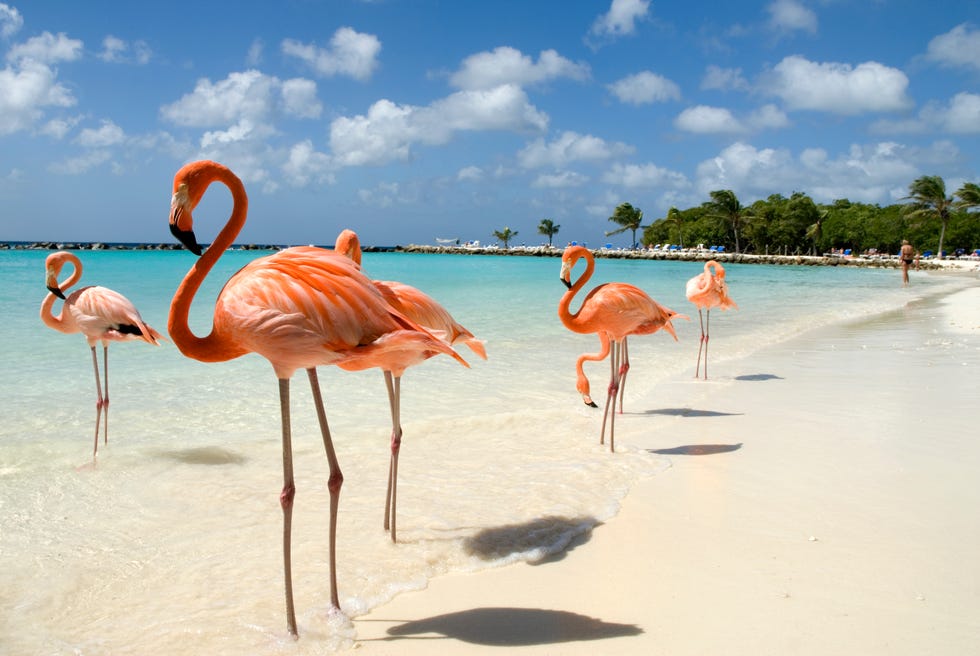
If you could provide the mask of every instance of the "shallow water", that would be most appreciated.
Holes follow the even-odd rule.
[[[43,326],[36,313],[45,294],[42,251],[0,251],[5,376],[0,380],[5,412],[0,441],[0,653],[329,653],[351,645],[357,634],[349,620],[405,590],[423,588],[432,576],[545,558],[614,514],[634,481],[669,468],[669,456],[620,448],[613,457],[596,442],[602,412],[584,407],[575,391],[574,362],[579,352],[596,350],[597,338],[568,332],[555,316],[562,292],[557,258],[366,253],[363,267],[371,277],[412,283],[441,301],[461,323],[487,342],[488,362],[463,349],[471,368],[437,357],[404,375],[398,517],[399,543],[393,546],[382,529],[390,421],[382,376],[376,371],[349,373],[321,367],[320,381],[344,476],[338,535],[338,578],[344,615],[328,614],[326,462],[304,374],[292,379],[293,442],[297,485],[293,540],[294,587],[301,640],[296,644],[285,634],[279,493],[282,483],[278,392],[271,366],[255,355],[217,365],[186,360],[170,342],[156,348],[143,343],[113,344],[110,350],[110,437],[93,464],[94,384],[89,351],[81,335],[62,335]],[[724,376],[725,362],[823,325],[868,319],[917,299],[945,294],[970,280],[952,275],[915,275],[913,287],[904,290],[895,270],[731,265],[726,276],[739,310],[712,313],[711,374]],[[599,260],[593,284],[611,280],[630,281],[693,321],[677,321],[678,342],[663,333],[632,339],[626,402],[655,393],[658,382],[692,376],[698,343],[697,311],[684,299],[684,282],[703,268],[697,263]],[[184,252],[82,251],[85,284],[104,284],[130,297],[150,324],[164,333],[170,298],[194,257]],[[206,333],[214,297],[228,276],[261,253],[232,251],[224,256],[199,296],[191,324]],[[606,389],[607,363],[587,366],[595,391]]]

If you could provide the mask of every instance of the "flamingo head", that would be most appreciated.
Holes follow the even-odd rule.
[[[560,279],[562,283],[567,287],[565,288],[571,289],[572,285],[570,278],[570,274],[574,263],[572,262],[563,260],[560,273]]]
[[[193,229],[192,207],[200,200],[200,194],[193,200],[187,182],[178,182],[179,178],[175,182],[175,190],[172,197],[170,217],[169,221],[171,233],[189,250],[196,255],[200,256],[202,252],[201,248],[196,239]]]
[[[336,240],[334,249],[336,253],[346,256],[356,263],[361,265],[362,257],[362,249],[357,235],[353,230],[345,229],[338,236]]]
[[[61,255],[56,253],[48,256],[45,267],[46,273],[46,288],[52,293],[60,299],[65,300],[65,296],[58,284],[57,277],[61,270],[62,266],[62,260],[57,256]]]

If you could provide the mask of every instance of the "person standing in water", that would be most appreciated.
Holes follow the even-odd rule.
[[[918,258],[914,249],[907,240],[903,240],[899,256],[901,263],[903,279],[903,285],[905,286],[909,285],[909,269],[914,261],[916,264],[916,270],[918,267]]]

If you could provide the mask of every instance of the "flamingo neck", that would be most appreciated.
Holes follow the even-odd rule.
[[[205,190],[213,181],[222,182],[229,188],[233,199],[233,208],[228,221],[205,252],[197,259],[182,281],[172,300],[168,323],[168,330],[174,342],[185,356],[205,362],[215,362],[229,360],[248,352],[212,326],[211,332],[206,337],[199,337],[193,333],[188,324],[189,313],[192,302],[203,281],[227,248],[231,246],[244,225],[247,214],[248,201],[243,184],[230,170],[222,166],[213,165],[202,170],[196,183],[204,185]]]
[[[563,324],[572,331],[579,329],[577,321],[581,309],[573,314],[570,310],[571,302],[575,296],[590,279],[594,272],[595,265],[593,256],[589,251],[585,250],[583,254],[587,264],[584,272],[563,295],[559,303],[558,312],[560,318]]]
[[[40,317],[45,325],[58,331],[68,333],[77,332],[77,328],[64,319],[64,305],[58,315],[53,314],[53,307],[58,297],[53,293],[49,292],[44,298],[40,311]],[[71,275],[63,283],[57,283],[58,288],[64,293],[78,282],[82,275],[82,265],[80,259],[72,253],[62,252],[55,256],[51,256],[57,258],[54,263],[54,277],[57,278],[66,261],[71,263],[73,268]]]

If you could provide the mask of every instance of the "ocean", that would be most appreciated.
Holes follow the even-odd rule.
[[[327,466],[305,375],[295,375],[291,386],[296,494],[293,524],[293,576],[300,641],[292,641],[285,628],[279,496],[282,480],[278,387],[270,364],[255,354],[215,365],[188,360],[172,344],[116,343],[109,348],[109,441],[92,460],[95,395],[91,356],[83,336],[57,333],[40,323],[46,250],[0,251],[0,332],[6,358],[0,384],[4,412],[0,433],[0,654],[327,654],[356,643],[356,618],[404,591],[423,589],[432,577],[553,558],[614,515],[634,482],[670,468],[670,456],[629,448],[629,432],[662,434],[663,450],[675,447],[661,413],[654,412],[658,384],[693,376],[699,341],[697,310],[684,299],[685,282],[704,268],[695,262],[600,259],[588,288],[605,281],[631,282],[692,321],[676,320],[677,342],[664,332],[632,338],[624,415],[617,417],[617,453],[597,444],[602,410],[587,408],[575,389],[574,362],[579,353],[597,351],[598,338],[569,332],[556,317],[562,293],[559,258],[366,252],[362,266],[369,277],[413,284],[437,299],[487,345],[487,362],[461,347],[470,369],[439,356],[407,371],[402,382],[403,443],[399,468],[398,544],[392,544],[382,528],[391,425],[382,373],[320,368],[320,384],[345,480],[341,495],[337,555],[342,615],[329,614]],[[750,361],[754,351],[825,326],[865,322],[925,298],[942,296],[975,281],[958,275],[913,273],[913,285],[903,289],[898,270],[730,264],[726,279],[739,310],[712,312],[709,373],[715,381],[733,377],[729,364]],[[165,334],[170,298],[195,257],[185,251],[76,251],[86,268],[80,285],[100,284],[125,294],[154,328]],[[198,295],[190,323],[199,335],[208,332],[214,299],[227,277],[263,252],[227,251]],[[596,403],[604,402],[608,362],[587,364]]]

